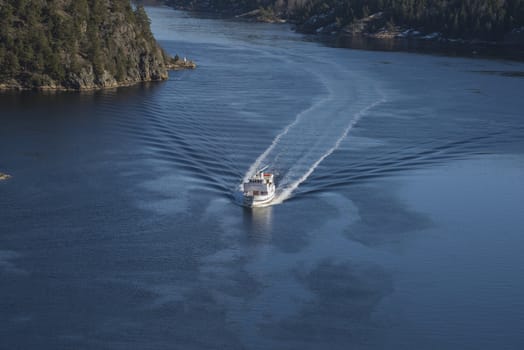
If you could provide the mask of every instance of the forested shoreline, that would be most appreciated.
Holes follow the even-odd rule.
[[[354,33],[356,24],[374,14],[379,14],[365,30],[369,34],[396,29],[412,29],[422,33],[438,33],[441,38],[520,44],[524,43],[524,0],[352,0],[187,0],[166,0],[169,4],[188,9],[205,10],[235,15],[258,10],[259,19],[281,18],[295,23],[299,31],[309,33]]]
[[[134,84],[138,82],[167,79],[167,70],[174,61],[158,45],[151,32],[149,19],[142,6],[131,7],[130,0],[0,0],[0,89],[42,89],[69,90],[94,89]],[[288,21],[294,24],[298,32],[329,35],[341,42],[353,37],[365,37],[383,39],[409,38],[468,44],[478,42],[517,47],[520,53],[524,45],[524,0],[273,0],[164,0],[171,6],[191,10],[216,12],[230,16],[245,16],[261,21]]]
[[[45,89],[70,90],[93,89],[133,84],[142,81],[160,80],[167,79],[167,70],[169,58],[156,42],[151,32],[149,19],[143,7],[139,6],[133,9],[129,0],[0,0],[0,89]]]

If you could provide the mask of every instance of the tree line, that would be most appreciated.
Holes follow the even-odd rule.
[[[515,29],[524,27],[524,0],[199,0],[167,0],[175,4],[204,4],[213,10],[220,10],[247,11],[263,7],[269,7],[276,12],[300,24],[307,21],[315,16],[330,16],[335,19],[338,26],[342,27],[376,12],[382,12],[388,24],[420,29],[426,32],[439,32],[450,38],[475,39],[494,41],[503,40],[505,35]]]
[[[72,74],[79,74],[82,70],[91,68],[97,76],[107,71],[118,79],[122,78],[129,67],[129,62],[124,52],[112,52],[109,41],[117,27],[123,23],[131,23],[139,28],[138,34],[146,39],[152,39],[147,15],[142,7],[132,8],[128,0],[0,0],[0,82],[12,79],[38,86],[44,85],[48,80],[62,81]]]
[[[524,27],[524,0],[352,0],[348,1],[340,0],[309,0],[294,10],[294,15],[300,21],[317,14],[333,11],[338,21],[342,24],[349,24],[355,20],[365,17],[372,13],[383,12],[390,24],[422,29],[427,32],[439,32],[450,38],[477,39],[498,41],[503,40],[505,35],[513,29]]]

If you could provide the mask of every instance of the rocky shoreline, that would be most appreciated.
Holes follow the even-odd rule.
[[[96,91],[104,89],[111,89],[115,88],[133,86],[137,84],[149,82],[162,81],[166,80],[167,78],[163,79],[155,79],[144,80],[125,82],[115,82],[111,81],[103,83],[104,84],[83,85],[77,88],[69,87],[64,86],[60,84],[43,85],[35,87],[30,86],[26,86],[18,81],[13,81],[0,84],[0,91],[33,91],[50,92],[54,91],[59,92],[73,92],[77,91],[79,92]]]
[[[93,76],[92,72],[83,76],[75,77],[65,83],[60,83],[52,82],[46,85],[34,86],[30,86],[14,79],[9,81],[0,83],[0,91],[35,91],[50,92],[54,91],[58,92],[91,91],[96,91],[104,89],[110,89],[133,86],[137,84],[151,82],[158,82],[168,80],[168,71],[191,70],[196,69],[197,65],[193,60],[177,60],[173,57],[165,61],[165,73],[161,72],[157,72],[153,74],[139,74],[139,76],[146,76],[149,78],[133,80],[129,79],[125,81],[118,81],[108,74],[104,74],[102,82],[89,78]]]
[[[197,66],[195,62],[186,58],[182,59],[179,59],[178,56],[174,56],[176,57],[172,59],[167,63],[167,69],[170,70],[176,71],[183,70],[191,70],[196,69]]]
[[[387,51],[398,51],[446,54],[461,56],[500,58],[524,61],[524,27],[518,28],[507,34],[503,41],[486,41],[475,39],[453,38],[444,36],[441,32],[428,32],[421,28],[393,25],[389,22],[383,12],[377,12],[346,25],[339,25],[336,16],[332,11],[322,14],[317,14],[299,22],[284,11],[278,11],[272,8],[260,8],[244,12],[239,7],[232,7],[216,8],[209,2],[204,1],[195,3],[184,4],[179,2],[167,1],[169,5],[177,9],[192,12],[209,12],[215,14],[219,13],[222,18],[232,18],[244,21],[272,23],[290,23],[296,32],[307,35],[311,38],[335,47]]]
[[[476,39],[469,40],[461,38],[449,38],[438,32],[426,32],[421,28],[414,28],[391,25],[384,19],[383,13],[379,12],[342,27],[338,26],[335,20],[327,16],[315,16],[300,24],[283,19],[277,13],[274,18],[260,15],[259,9],[234,17],[258,22],[277,23],[290,23],[294,26],[294,30],[299,33],[310,35],[331,46],[342,48],[362,49],[388,51],[398,51],[447,54],[462,56],[472,56],[509,59],[520,61],[524,61],[524,27],[516,29],[507,35],[503,41],[484,41]]]
[[[168,79],[168,70],[193,69],[197,66],[191,61],[178,62],[164,51],[156,41],[150,28],[150,21],[143,6],[132,7],[128,0],[113,0],[109,2],[96,3],[88,2],[60,2],[56,4],[47,2],[39,2],[33,6],[21,7],[18,12],[9,13],[0,19],[0,23],[4,29],[0,34],[0,91],[10,90],[21,91],[25,90],[46,91],[88,91],[129,86],[145,82],[163,81]]]
[[[283,17],[282,14],[276,14],[274,11],[265,9],[256,9],[251,11],[239,14],[234,16],[235,18],[240,19],[244,19],[252,21],[267,23],[286,23],[289,21]]]
[[[434,53],[447,53],[464,56],[480,56],[504,58],[524,61],[524,28],[520,28],[513,31],[502,41],[484,41],[476,39],[469,40],[461,38],[449,38],[438,32],[426,32],[421,28],[414,28],[392,25],[385,20],[383,13],[379,12],[342,27],[337,27],[335,23],[327,19],[315,18],[311,19],[297,28],[297,31],[319,35],[320,39],[338,47],[392,51],[412,51]]]

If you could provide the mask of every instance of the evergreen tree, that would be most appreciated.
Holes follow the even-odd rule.
[[[140,55],[156,55],[160,52],[151,32],[149,19],[143,7],[139,6],[134,12],[128,0],[0,0],[0,84],[14,80],[25,86],[37,86],[54,80],[56,84],[66,83],[69,78],[82,75],[92,70],[95,74],[94,83],[100,83],[102,75],[111,75],[118,81],[128,81],[127,76],[130,72],[138,79],[144,78],[136,73],[139,69]],[[127,27],[131,25],[140,39],[127,42],[122,42],[128,37],[116,28]],[[136,57],[130,57],[128,50],[133,50]],[[162,62],[164,55],[157,60],[150,61]]]

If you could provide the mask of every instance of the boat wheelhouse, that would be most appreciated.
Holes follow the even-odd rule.
[[[260,206],[268,203],[274,198],[276,190],[274,180],[274,174],[264,171],[268,168],[266,167],[258,171],[243,184],[243,202],[245,206],[252,207]]]

